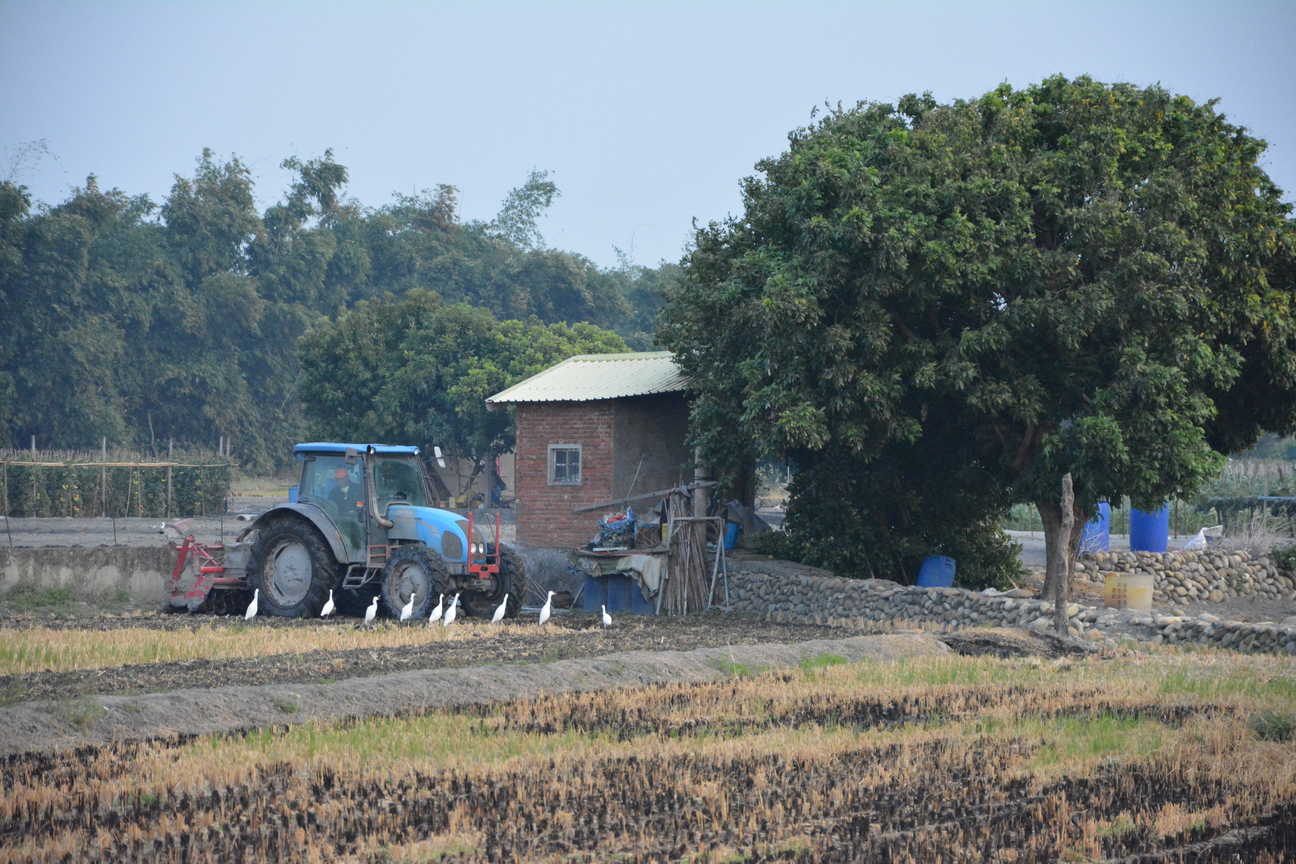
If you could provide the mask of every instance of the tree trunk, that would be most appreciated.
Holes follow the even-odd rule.
[[[1062,574],[1062,578],[1056,581],[1053,597],[1055,630],[1060,635],[1068,635],[1067,612],[1069,601],[1071,579],[1074,567],[1074,557],[1071,553],[1070,540],[1075,526],[1074,497],[1072,478],[1069,472],[1062,478],[1060,508],[1061,512],[1060,529],[1056,542],[1056,555],[1062,562],[1058,569]]]
[[[1045,537],[1046,557],[1046,573],[1044,586],[1040,593],[1041,598],[1050,599],[1055,596],[1060,580],[1067,583],[1069,593],[1070,575],[1074,569],[1074,560],[1079,548],[1085,522],[1081,515],[1077,515],[1070,531],[1069,543],[1065,544],[1065,552],[1059,553],[1055,544],[1062,533],[1062,511],[1060,499],[1035,501],[1035,505],[1040,516]]]

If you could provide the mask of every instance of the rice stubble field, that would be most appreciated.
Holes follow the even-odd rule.
[[[734,660],[714,660],[714,680],[580,693],[541,693],[402,716],[327,722],[304,718],[234,735],[179,736],[9,757],[0,774],[0,861],[943,861],[1291,861],[1296,854],[1296,672],[1290,659],[1227,652],[1119,649],[1060,657],[946,654],[856,662],[825,652],[790,668],[762,668]],[[97,723],[92,702],[69,699],[67,721]],[[464,629],[464,642],[502,638],[481,625]],[[392,629],[369,634],[374,639],[413,639]],[[678,626],[724,626],[702,618]]]

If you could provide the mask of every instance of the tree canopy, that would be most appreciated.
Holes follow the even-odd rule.
[[[1222,453],[1250,447],[1265,430],[1288,435],[1296,426],[1296,320],[1292,309],[1295,236],[1288,206],[1257,162],[1265,146],[1214,109],[1163,89],[1056,77],[1019,91],[1004,85],[978,99],[938,105],[929,95],[831,110],[819,124],[792,132],[788,152],[757,165],[763,176],[745,180],[743,216],[699,229],[680,284],[667,292],[661,342],[677,353],[698,394],[694,409],[699,442],[720,466],[752,454],[790,459],[800,468],[787,523],[800,547],[840,568],[908,573],[931,551],[1002,564],[992,521],[1008,503],[1036,502],[1049,533],[1058,531],[1060,478],[1071,471],[1080,514],[1127,494],[1136,506],[1154,508],[1175,492],[1187,494],[1219,468]],[[735,421],[744,447],[732,446]]]
[[[493,455],[513,449],[514,440],[513,409],[486,410],[485,398],[570,357],[580,354],[626,351],[622,337],[591,324],[542,323],[539,319],[496,321],[488,310],[464,304],[445,304],[437,294],[415,288],[400,299],[363,301],[333,322],[321,321],[302,340],[299,353],[303,369],[300,396],[315,435],[328,439],[367,441],[397,441],[418,445],[428,451],[437,444],[453,455],[472,459],[479,470]]]
[[[303,376],[296,345],[307,329],[367,300],[403,296],[412,290],[436,291],[448,305],[467,304],[494,318],[551,324],[588,322],[620,332],[634,349],[650,347],[659,286],[679,268],[599,267],[579,254],[545,248],[536,224],[559,191],[543,172],[535,172],[505,199],[499,217],[489,223],[460,221],[455,187],[442,185],[373,209],[345,196],[348,173],[331,155],[282,162],[293,178],[278,202],[258,213],[250,171],[236,156],[223,161],[204,150],[192,175],[178,176],[162,204],[114,189],[104,192],[94,176],[57,206],[34,205],[23,186],[0,180],[0,418],[0,446],[22,445],[34,434],[42,447],[98,448],[103,437],[113,446],[149,447],[174,438],[181,447],[214,449],[220,435],[232,437],[236,459],[259,471],[284,463],[307,428],[294,387]]]

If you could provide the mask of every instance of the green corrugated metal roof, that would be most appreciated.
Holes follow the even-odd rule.
[[[683,391],[686,387],[687,381],[676,365],[671,351],[581,355],[575,356],[488,398],[487,404],[554,401],[586,401]]]

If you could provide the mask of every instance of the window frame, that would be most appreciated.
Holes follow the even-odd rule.
[[[583,458],[582,445],[578,443],[555,443],[548,445],[547,454],[547,478],[549,486],[581,486],[583,482]],[[556,480],[556,455],[558,451],[567,452],[574,451],[577,455],[577,475],[575,479]],[[567,470],[570,471],[570,465],[566,465]]]

